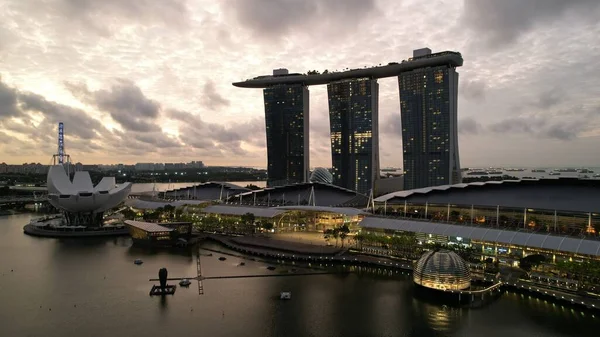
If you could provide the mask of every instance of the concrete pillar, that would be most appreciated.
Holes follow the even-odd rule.
[[[554,214],[554,231],[556,234],[557,230],[557,212],[555,209]]]
[[[448,204],[447,207],[447,222],[449,222],[450,214],[450,204]]]
[[[471,224],[473,224],[474,211],[474,207],[472,204],[471,206]]]
[[[426,202],[425,209],[425,217],[427,220],[428,210],[428,202]]]
[[[407,210],[407,202],[405,199],[404,204],[404,215],[406,218],[407,214],[406,216]]]
[[[499,206],[498,204],[496,211],[496,226],[499,227]]]
[[[523,218],[524,222],[524,228],[526,228],[527,224],[527,208],[524,209],[524,214]]]
[[[384,203],[384,215],[387,215],[387,200],[385,200]]]

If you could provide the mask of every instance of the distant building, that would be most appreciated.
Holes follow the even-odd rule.
[[[327,84],[328,93],[331,139],[331,144],[333,171],[333,184],[365,194],[369,193],[373,186],[373,182],[379,177],[378,119],[378,93],[379,87],[376,79],[360,78],[362,79],[343,80]]]
[[[382,177],[374,182],[374,191],[373,193],[375,197],[394,192],[404,190],[404,176],[396,176],[394,177]]]
[[[291,84],[289,85],[276,85],[263,89],[265,112],[267,143],[267,172],[268,176],[267,185],[272,186],[286,185],[292,183],[304,182],[308,180],[309,167],[309,91],[307,87],[301,84]],[[283,70],[275,70],[274,73]]]
[[[313,170],[310,176],[310,182],[318,182],[322,183],[331,184],[333,183],[333,177],[331,172],[327,169],[322,167],[318,167]]]
[[[135,167],[135,171],[154,171],[155,164],[153,163],[137,163],[133,166]]]
[[[404,189],[411,189],[450,184],[461,183],[458,143],[457,118],[458,84],[458,74],[453,63],[429,65],[401,73],[399,77],[404,167]],[[423,58],[434,59],[437,54],[432,54],[428,48],[414,50],[413,61]]]

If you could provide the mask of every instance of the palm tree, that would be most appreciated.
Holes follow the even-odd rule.
[[[362,250],[362,245],[365,240],[365,234],[361,233],[356,233],[358,234],[354,235],[354,239],[357,245],[357,249]]]
[[[325,231],[324,229],[324,233],[323,231],[325,241],[328,243],[330,239],[333,235],[333,230],[331,229],[326,229]]]
[[[252,233],[250,234],[254,234],[254,228],[255,216],[253,213],[247,212],[241,216],[241,221],[244,226],[244,231]]]
[[[348,226],[344,224],[344,225],[339,228],[338,227],[339,236],[341,240],[342,244],[342,249],[344,246],[344,241],[345,239],[348,235],[350,231]]]
[[[339,236],[340,238],[340,233],[339,228],[334,228],[332,231],[332,235],[335,239],[336,240],[335,247],[337,247]]]

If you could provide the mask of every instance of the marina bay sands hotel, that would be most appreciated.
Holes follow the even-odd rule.
[[[237,87],[248,88],[263,88],[266,125],[268,170],[268,187],[304,182],[309,179],[309,86],[327,84],[334,185],[368,194],[379,175],[379,133],[378,116],[379,78],[398,76],[401,113],[403,149],[404,190],[457,183],[461,183],[457,133],[458,74],[455,69],[464,63],[460,53],[450,51],[434,53],[428,48],[413,50],[413,57],[400,63],[391,62],[387,65],[339,72],[311,72],[307,74],[289,73],[287,69],[275,69],[272,75],[260,76],[232,84]]]

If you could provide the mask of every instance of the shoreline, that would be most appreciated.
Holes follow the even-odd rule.
[[[329,263],[346,265],[380,267],[412,272],[412,263],[398,259],[370,255],[354,252],[349,248],[334,255],[319,254],[316,250],[311,253],[292,251],[287,246],[285,250],[277,250],[277,245],[287,245],[288,241],[266,238],[272,242],[269,246],[260,245],[256,242],[245,244],[234,240],[239,237],[210,234],[205,238],[218,243],[229,249],[248,255],[269,258],[314,263]],[[524,280],[515,282],[502,281],[501,290],[520,294],[524,293],[537,298],[549,299],[553,302],[592,311],[598,311],[600,307],[600,299],[591,298],[543,287],[538,284],[529,285]],[[311,246],[310,245],[297,243],[297,245]],[[247,240],[253,237],[243,237]],[[477,281],[488,281],[485,279]]]
[[[129,231],[127,228],[123,228],[107,230],[93,230],[71,231],[67,231],[49,230],[36,226],[32,224],[28,224],[23,227],[23,232],[27,235],[38,237],[57,238],[88,238],[107,237],[111,237],[124,236],[129,235]]]

